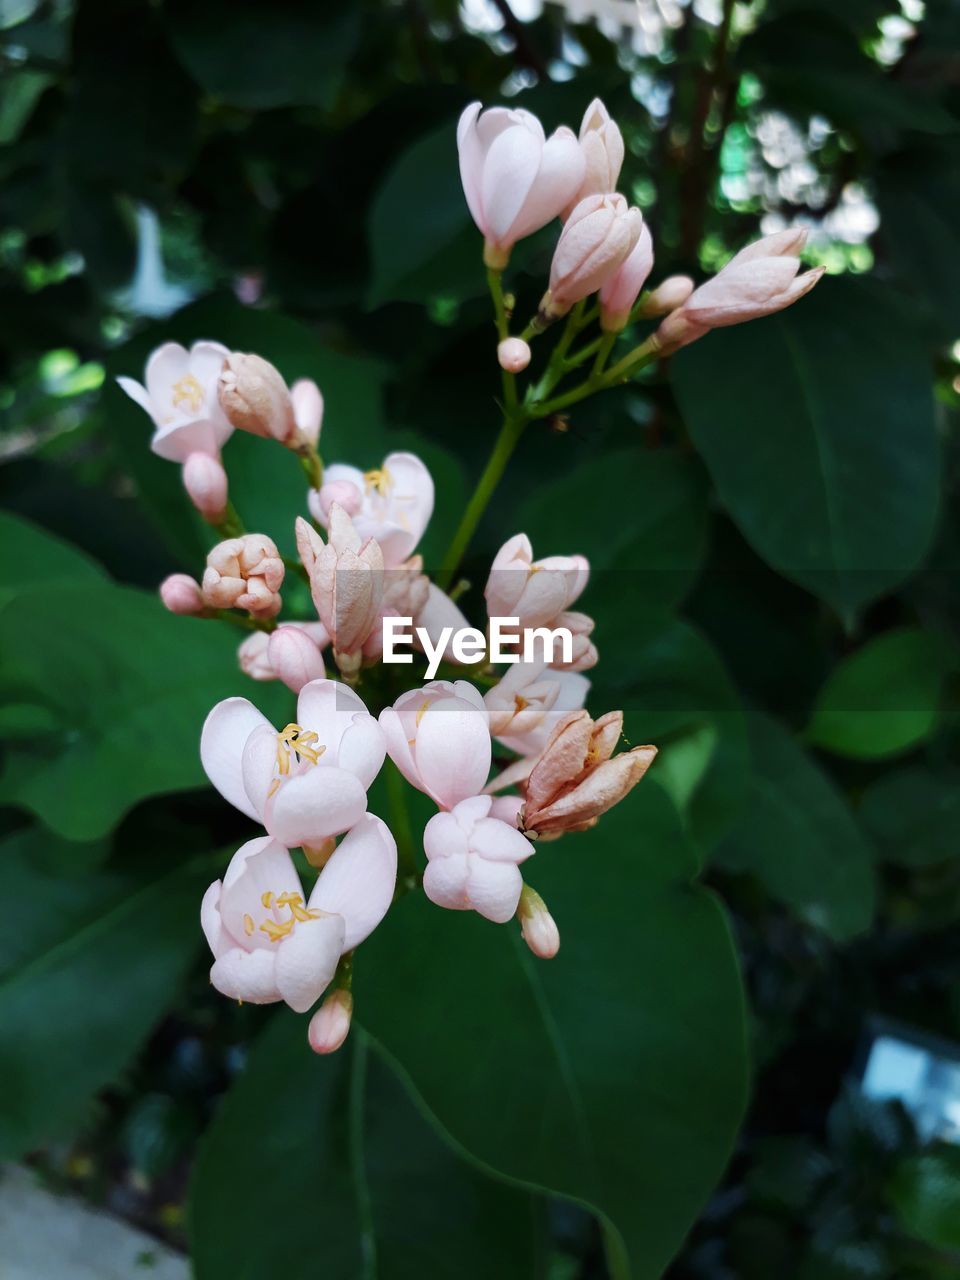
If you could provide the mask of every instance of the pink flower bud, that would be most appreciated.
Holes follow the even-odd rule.
[[[323,1055],[337,1051],[344,1043],[350,1030],[353,1008],[353,997],[349,991],[338,989],[331,993],[312,1017],[308,1027],[308,1040],[310,1047],[315,1053]]]
[[[551,264],[550,287],[540,304],[541,313],[551,320],[565,315],[575,303],[600,289],[628,257],[638,242],[643,225],[640,209],[630,208],[622,194],[590,195],[575,207],[563,229]]]
[[[238,538],[228,539],[215,546],[208,555],[202,585],[203,597],[206,604],[216,608],[237,608],[246,610],[255,617],[266,618],[275,616],[281,609],[280,587],[284,576],[284,565],[275,544],[266,535],[247,534]]]
[[[295,420],[301,440],[315,447],[319,440],[322,424],[324,405],[323,397],[316,383],[310,379],[300,379],[294,383],[290,390],[290,394]]]
[[[197,616],[205,612],[205,605],[199,584],[187,574],[178,573],[169,576],[164,580],[159,589],[161,600],[166,609],[175,614],[187,616]]]
[[[644,225],[635,247],[623,263],[604,284],[600,292],[601,328],[607,332],[618,332],[627,324],[633,307],[653,266],[654,259],[652,239],[648,227]]]
[[[485,238],[485,260],[488,266],[502,270],[516,241],[535,232],[558,216],[573,198],[583,180],[586,164],[582,148],[571,130],[562,126],[546,140],[540,120],[524,109],[491,108],[481,114],[481,103],[473,103],[461,114],[457,134],[461,179],[471,215]]]
[[[267,651],[268,660],[277,677],[295,693],[299,693],[303,686],[312,680],[324,678],[326,674],[322,656],[316,644],[297,625],[286,625],[280,627],[269,636]]]
[[[510,337],[500,342],[497,349],[498,360],[501,367],[506,371],[514,374],[522,372],[530,364],[531,352],[529,345],[519,337]]]
[[[262,631],[254,631],[238,647],[237,655],[240,668],[248,677],[263,682],[276,680],[278,676],[269,659],[268,648],[270,636]]]
[[[625,150],[621,131],[599,98],[595,98],[586,109],[580,128],[579,140],[585,161],[585,175],[578,191],[564,213],[568,216],[579,201],[593,194],[607,194],[615,191],[623,162]]]
[[[329,524],[331,506],[336,503],[352,518],[359,514],[363,506],[363,494],[357,485],[347,480],[334,480],[323,485],[319,491],[312,489],[308,499],[312,515],[325,526]]]
[[[346,511],[336,501],[330,507],[328,540],[326,544],[304,519],[298,518],[296,524],[297,547],[310,579],[312,597],[319,616],[333,642],[334,657],[338,667],[345,676],[354,674],[361,667],[363,646],[380,622],[384,588],[384,562],[382,550],[374,538],[362,540]]]
[[[226,472],[218,459],[210,455],[197,452],[189,455],[182,469],[182,479],[186,490],[195,507],[208,522],[216,525],[223,518],[227,504],[228,484]]]
[[[265,438],[271,438],[295,448],[300,442],[291,396],[283,378],[272,364],[255,354],[231,353],[219,378],[218,396],[221,408],[234,427]]]
[[[640,315],[645,318],[653,318],[670,313],[683,305],[694,291],[695,285],[693,280],[687,276],[678,275],[667,278],[643,300],[640,310]]]
[[[516,828],[491,816],[492,802],[490,795],[482,795],[464,799],[449,812],[437,813],[425,826],[423,837],[428,864],[423,879],[424,893],[436,905],[455,910],[474,910],[495,923],[504,923],[515,914],[523,886],[518,864],[534,854],[533,847]]]
[[[559,929],[540,895],[527,884],[522,891],[517,912],[521,925],[522,936],[533,954],[542,959],[551,959],[556,956],[560,945]]]

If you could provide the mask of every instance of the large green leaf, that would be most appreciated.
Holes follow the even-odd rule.
[[[206,714],[217,700],[237,693],[250,697],[277,720],[285,712],[287,692],[277,685],[256,684],[239,673],[235,653],[238,633],[222,624],[175,617],[164,610],[155,595],[105,584],[63,588],[53,597],[43,589],[22,595],[0,612],[0,692],[19,712],[19,731],[7,751],[0,783],[0,801],[29,808],[60,835],[75,840],[94,840],[108,831],[127,810],[144,797],[202,785],[204,777],[199,761],[199,733]]]
[[[95,561],[70,544],[48,533],[32,522],[0,510],[0,544],[3,548],[4,564],[3,580],[0,584],[0,607],[19,594],[41,586],[52,592],[68,584],[85,581],[93,583],[104,580],[106,574]]]
[[[872,851],[838,790],[784,728],[766,715],[752,714],[747,718],[752,761],[752,790],[741,821],[717,849],[716,861],[728,870],[753,873],[774,897],[798,912],[806,920],[841,942],[869,928],[875,906],[875,883]]]
[[[524,871],[546,898],[564,938],[556,960],[535,961],[514,926],[496,927],[476,916],[440,910],[416,892],[399,903],[358,955],[355,984],[358,1018],[407,1075],[411,1086],[450,1136],[480,1161],[510,1178],[582,1201],[602,1217],[613,1276],[656,1280],[679,1245],[726,1163],[744,1107],[746,1075],[742,992],[728,926],[715,899],[692,883],[698,864],[670,802],[660,789],[646,782],[592,831],[543,846]]]
[[[288,1280],[366,1280],[485,1280],[492,1276],[525,1280],[535,1273],[534,1198],[483,1176],[449,1150],[419,1114],[397,1080],[370,1050],[362,1032],[356,1029],[346,1047],[333,1058],[319,1059],[306,1046],[306,1020],[284,1012],[276,1016],[254,1048],[243,1074],[225,1099],[202,1148],[193,1183],[191,1200],[193,1259],[197,1280],[257,1280],[273,1273],[280,1255]],[[238,1221],[269,1223],[269,1230],[237,1230]]]
[[[957,833],[960,828],[960,774],[953,772],[937,773],[919,767],[901,769],[886,774],[868,787],[862,798],[861,817],[887,861],[910,867],[932,866],[960,856]]]
[[[957,662],[944,638],[915,628],[903,628],[876,637],[840,663],[830,675],[816,699],[806,737],[813,744],[840,755],[862,759],[880,758],[906,751],[924,741],[937,728],[944,679],[951,665]]]
[[[634,617],[650,608],[666,609],[675,605],[692,585],[705,552],[708,521],[708,493],[702,468],[689,456],[641,447],[605,453],[554,480],[544,479],[522,504],[514,522],[531,536],[537,556],[577,551],[590,559],[592,574],[590,592],[623,599],[628,592]],[[630,511],[630,519],[605,518],[603,513]],[[599,498],[604,503],[602,511],[589,514]]]
[[[895,1170],[890,1189],[891,1198],[900,1227],[906,1232],[936,1249],[954,1252],[960,1248],[960,1154],[955,1148],[944,1145],[903,1161]]]
[[[776,569],[848,614],[900,582],[922,561],[931,541],[938,503],[940,456],[935,433],[928,354],[891,298],[867,281],[828,278],[809,296],[781,315],[708,334],[672,361],[673,382],[688,427],[714,478],[721,499],[753,548]]]
[[[0,1049],[0,1086],[5,1102],[0,1112],[0,1157],[19,1156],[44,1142],[63,1136],[82,1119],[89,1096],[116,1077],[176,996],[178,982],[192,960],[200,940],[197,925],[198,901],[210,873],[196,864],[162,869],[161,873],[108,871],[72,876],[43,868],[43,830],[31,828],[1,841],[5,891],[18,908],[11,913],[0,939],[0,1013],[5,1031]]]

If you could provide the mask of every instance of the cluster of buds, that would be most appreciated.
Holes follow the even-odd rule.
[[[324,469],[317,451],[324,403],[314,382],[287,383],[267,360],[204,341],[189,349],[168,343],[150,356],[143,386],[126,378],[120,384],[153,418],[153,450],[181,464],[187,494],[223,539],[210,551],[200,580],[176,573],[160,586],[161,601],[174,613],[234,621],[249,631],[237,654],[241,670],[255,681],[279,680],[297,695],[295,719],[278,729],[245,697],[228,698],[212,709],[201,732],[200,757],[213,786],[259,828],[202,899],[201,923],[213,956],[210,980],[223,995],[253,1003],[281,1002],[311,1017],[307,1040],[318,1054],[336,1050],[350,1031],[354,951],[382,920],[396,894],[418,886],[440,908],[476,912],[496,925],[516,920],[531,952],[549,960],[561,945],[558,925],[522,870],[542,845],[591,828],[641,780],[657,754],[653,745],[621,750],[623,712],[587,713],[588,672],[599,660],[592,617],[574,608],[589,587],[590,565],[582,554],[554,554],[537,559],[525,533],[508,538],[495,556],[485,586],[487,633],[471,627],[452,597],[428,577],[417,549],[434,511],[434,481],[421,459],[408,452],[392,452],[372,471],[337,462]],[[638,319],[662,322],[648,340],[650,352],[674,351],[713,328],[777,311],[813,287],[820,272],[798,274],[803,232],[787,231],[750,246],[699,290],[683,276],[641,293],[653,266],[653,244],[640,212],[615,190],[626,149],[619,129],[598,99],[589,105],[578,136],[561,127],[550,138],[526,110],[466,108],[458,132],[461,174],[470,209],[484,236],[484,254],[494,291],[505,390],[531,360],[528,339],[566,313],[571,341],[585,298],[598,293],[597,373],[619,332]],[[234,428],[254,434],[299,454],[309,485],[294,531],[299,562],[284,560],[271,536],[245,532],[231,504],[220,451]],[[523,337],[511,335],[499,278],[515,242],[559,217],[564,221],[538,317]],[[423,862],[409,849],[398,891],[398,846],[386,822],[368,811],[368,792],[388,757],[399,774],[437,808],[422,830]],[[428,656],[425,684],[388,672],[396,620],[413,625],[410,640]],[[470,641],[486,692],[464,679],[434,679],[454,631]],[[315,616],[282,616],[284,573],[293,569],[308,583]],[[506,409],[505,429],[534,414],[535,393]],[[472,503],[453,544],[463,550],[477,515]],[[312,873],[304,885],[291,856],[299,848]],[[577,363],[565,336],[558,368]],[[508,661],[497,645],[503,638],[517,642]],[[494,744],[513,758],[494,769]],[[472,660],[455,641],[451,663]],[[526,650],[529,638],[541,639],[540,656]]]

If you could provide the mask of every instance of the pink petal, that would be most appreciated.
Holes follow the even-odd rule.
[[[575,196],[584,178],[586,166],[584,154],[574,134],[567,127],[560,127],[544,144],[538,173],[510,232],[515,240],[531,234],[556,218]]]
[[[467,888],[471,906],[481,915],[495,923],[505,923],[515,915],[523,885],[522,876],[517,866],[511,863],[489,861],[473,855],[470,859]]]
[[[291,934],[275,944],[275,977],[277,989],[281,997],[294,1012],[305,1013],[315,1004],[334,976],[340,957],[344,950],[344,920],[338,915],[329,915],[320,918],[297,922]]]
[[[367,800],[365,788],[354,775],[336,767],[323,768],[316,766],[282,783],[268,808],[265,825],[272,836],[289,847],[320,844],[327,837],[339,834],[355,825],[365,812]]]
[[[272,728],[267,720],[247,699],[236,697],[218,703],[208,715],[201,734],[200,749],[201,761],[209,779],[224,798],[249,817],[258,821],[259,815],[246,792],[243,780],[242,759],[247,740],[254,730],[263,727]]]
[[[544,143],[525,127],[513,127],[500,134],[491,145],[484,162],[481,186],[481,198],[487,234],[494,242],[512,244],[518,236],[512,235],[512,226],[520,213],[536,178],[541,158]]]
[[[276,951],[267,950],[245,951],[236,947],[218,958],[210,970],[210,981],[215,988],[227,997],[251,1004],[264,1004],[276,1002],[281,998],[276,982]]]
[[[224,876],[219,908],[224,927],[236,945],[247,951],[272,947],[267,934],[258,926],[269,920],[280,922],[286,919],[286,912],[264,906],[263,894],[270,893],[277,897],[284,894],[302,894],[301,884],[288,849],[277,841],[268,836],[248,841],[234,854]]]
[[[366,813],[343,839],[321,872],[310,898],[310,907],[337,914],[345,920],[344,950],[351,950],[364,940],[383,919],[391,903],[396,885],[397,865],[397,849],[395,840],[384,822],[373,814]]]
[[[530,857],[535,851],[532,845],[519,831],[515,826],[494,817],[486,817],[477,823],[470,838],[470,843],[472,851],[488,861],[518,864]]]
[[[235,945],[234,940],[226,933],[219,910],[222,887],[222,882],[218,879],[209,886],[202,899],[200,916],[202,929],[215,960]]]
[[[426,790],[445,808],[450,808],[460,801],[481,792],[489,774],[492,752],[491,740],[485,712],[459,698],[441,698],[429,706],[421,721],[417,734],[415,752],[417,768]]]

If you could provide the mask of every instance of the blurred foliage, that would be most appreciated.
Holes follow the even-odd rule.
[[[954,0],[780,0],[558,4],[390,0],[310,7],[291,0],[0,0],[0,535],[0,660],[4,885],[21,908],[0,946],[0,1085],[9,1101],[0,1146],[193,1251],[199,1278],[321,1275],[623,1277],[681,1280],[936,1280],[960,1274],[957,1150],[923,1141],[899,1107],[867,1103],[853,1083],[875,1018],[960,1042],[957,419],[960,339],[960,13]],[[596,568],[584,606],[598,621],[591,710],[624,706],[628,739],[662,745],[648,783],[594,832],[544,848],[530,870],[559,919],[565,946],[550,965],[534,966],[512,935],[407,898],[365,947],[356,972],[359,1027],[339,1059],[313,1060],[292,1017],[232,1006],[209,993],[196,919],[199,892],[250,828],[201,786],[195,738],[215,699],[242,692],[282,718],[285,692],[245,681],[234,665],[235,632],[164,615],[151,593],[165,572],[197,569],[211,536],[184,502],[176,469],[147,452],[148,422],[113,384],[163,338],[214,337],[322,384],[325,457],[372,467],[393,447],[416,449],[438,477],[438,509],[423,553],[436,564],[492,441],[499,388],[477,239],[458,185],[453,126],[467,100],[510,100],[573,127],[597,92],[621,123],[629,146],[621,187],[643,206],[656,240],[656,274],[712,271],[755,235],[801,220],[829,277],[795,311],[707,337],[637,383],[529,430],[469,553],[472,614],[492,551],[522,525],[539,553],[585,551]],[[231,494],[247,520],[287,539],[304,495],[293,459],[247,436],[229,444]],[[553,241],[546,230],[514,255],[518,315],[536,306]],[[747,1058],[731,920],[749,1005]]]

